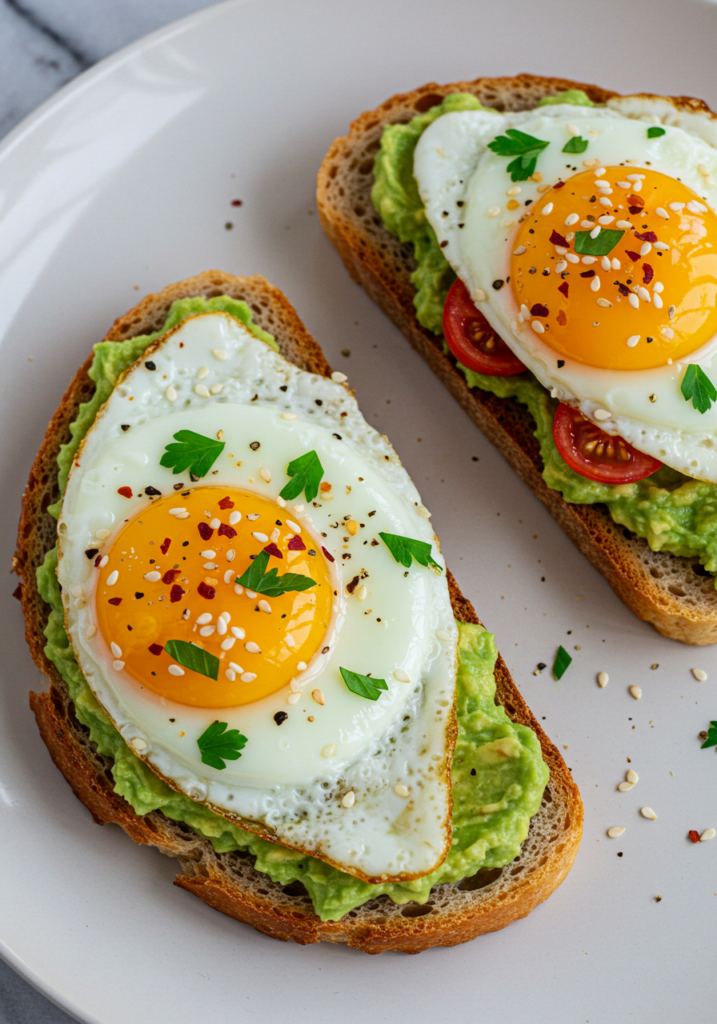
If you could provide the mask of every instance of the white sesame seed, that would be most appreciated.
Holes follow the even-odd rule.
[[[216,552],[212,549],[206,549],[200,552],[200,556],[204,558],[211,559],[216,557]]]
[[[107,565],[109,561],[109,557],[107,555],[103,555],[99,563],[99,568],[103,568]]]
[[[338,371],[334,371],[331,375],[332,380],[337,383],[344,383],[348,379],[346,375]]]
[[[601,215],[598,219],[598,223],[603,226],[607,226],[615,220],[614,216],[610,215]]]
[[[612,205],[612,201],[608,198],[606,196],[602,196],[599,200],[600,204],[607,207],[611,207]]]
[[[217,633],[220,635],[226,635],[228,627],[227,624],[227,620],[221,616],[217,619]]]
[[[225,671],[225,676],[230,682],[234,682],[236,679],[236,675],[235,671],[230,668]]]
[[[185,510],[177,515],[176,518],[182,520],[186,519],[190,517],[190,512]]]
[[[579,263],[579,258],[576,254],[567,252],[565,255],[566,260],[571,263]]]
[[[252,537],[261,543],[268,543],[268,535],[258,531],[256,532],[252,532]]]
[[[545,330],[544,326],[540,321],[534,320],[531,324],[532,329],[539,334],[543,334]]]
[[[229,663],[229,668],[233,671],[239,675],[241,675],[244,673],[244,669],[235,662],[231,661]]]
[[[423,518],[427,519],[431,518],[431,514],[427,508],[423,505],[419,505],[416,510],[418,515]]]
[[[173,386],[169,385],[166,389],[165,396],[168,401],[173,402],[177,399],[178,395],[177,391]]]
[[[635,309],[639,309],[639,300],[637,295],[633,293],[629,295],[628,300],[630,305]]]
[[[246,593],[246,594],[249,598],[253,600],[257,597],[256,593],[248,589],[247,588]]]
[[[575,213],[571,213],[565,220],[565,226],[571,226],[576,223],[577,223],[579,219],[579,215]]]
[[[247,641],[244,646],[247,652],[254,654],[261,654],[261,650],[259,646],[255,642],[251,641]]]
[[[598,158],[590,158],[583,161],[583,166],[587,168],[593,168],[599,166],[600,162]]]
[[[233,637],[226,637],[221,644],[221,649],[225,651],[231,650],[236,642],[236,639]]]
[[[509,188],[506,192],[506,196],[514,196],[520,194],[522,191],[522,187],[516,184]]]
[[[706,672],[703,669],[693,668],[691,671],[693,676],[696,680],[701,682],[706,681],[708,677]]]
[[[212,636],[216,629],[215,625],[207,625],[200,628],[199,632],[201,637],[207,637]]]
[[[451,638],[451,634],[446,630],[441,628],[441,629],[436,630],[436,637],[440,640],[445,641],[449,641]]]
[[[524,254],[526,251],[526,246],[522,245],[518,247],[514,250],[513,251],[513,255],[517,255],[516,256]]]
[[[179,666],[180,665],[172,664],[167,668],[169,673],[174,676],[182,676],[185,674],[184,669]]]
[[[286,412],[282,413],[282,419],[287,420],[294,420],[298,418],[298,414],[291,412]]]
[[[649,807],[644,807],[640,809],[640,814],[645,818],[651,820],[656,820],[657,816],[653,809]]]
[[[113,586],[117,582],[119,574],[117,570],[113,570],[109,575],[106,582],[108,586]],[[159,578],[160,574],[157,574],[157,578]]]
[[[561,260],[556,263],[555,272],[559,274],[566,270],[568,265],[567,260]],[[523,313],[524,319],[526,314]],[[523,306],[520,310],[522,311]]]
[[[590,233],[590,238],[594,239],[598,237],[602,230],[599,224],[597,224]]]
[[[550,202],[543,207],[541,213],[544,215],[548,215],[553,212],[554,204]]]
[[[631,188],[631,186],[630,182],[626,181],[617,181],[617,186],[621,188],[626,190]]]
[[[635,290],[641,300],[648,302],[650,301],[651,297],[647,289],[642,286],[637,285]]]
[[[301,697],[301,692],[290,692],[287,696],[287,703],[291,705],[296,704]]]
[[[597,257],[593,256],[583,256],[581,260],[583,264],[589,265],[593,264],[597,262]]]
[[[221,525],[221,521],[217,518],[213,518],[210,522],[209,524],[212,529],[218,529]]]
[[[687,208],[690,212],[695,213],[703,213],[707,212],[707,207],[701,203],[694,200],[687,203]]]
[[[599,290],[601,285],[600,277],[595,276],[592,280],[590,286],[591,290],[595,292]]]
[[[638,192],[641,191],[642,187],[642,180],[638,180],[633,183],[632,187],[634,192]]]
[[[351,808],[354,804],[356,799],[354,791],[348,791],[343,797],[341,801],[343,807],[347,809]]]
[[[590,229],[594,226],[594,222],[591,220],[585,220],[581,221],[581,227],[585,229]]]
[[[122,657],[122,650],[116,642],[111,642],[110,647],[111,651],[114,657],[118,659]]]
[[[185,511],[185,507],[176,507],[168,510],[168,514],[175,516],[179,515]]]
[[[616,227],[623,230],[632,230],[632,225],[629,221],[625,220],[620,220],[616,222]]]
[[[196,621],[197,625],[204,625],[212,621],[212,617],[213,617],[211,613],[206,612],[199,615]]]
[[[260,471],[260,475],[265,482],[271,482],[271,471],[267,468],[262,468]]]
[[[654,249],[662,251],[667,251],[670,246],[665,243],[659,241],[654,243]]]
[[[241,627],[235,626],[231,626],[230,629],[231,633],[238,639],[244,639],[246,634],[245,635],[245,630]]]
[[[224,361],[228,359],[228,354],[225,350],[219,349],[213,349],[212,354],[216,359],[220,361]]]
[[[611,414],[606,410],[601,408],[595,409],[594,415],[595,419],[599,421],[603,421],[609,419]]]
[[[621,264],[619,259],[617,258],[612,258],[610,262],[611,262],[611,268],[614,270],[618,270],[621,268]]]
[[[124,668],[125,662],[121,660],[115,660],[113,663],[113,668],[118,671],[120,671]]]
[[[674,202],[669,204],[669,208],[674,211],[678,212],[682,210],[685,206],[685,204],[681,202]]]
[[[575,136],[580,135],[581,130],[572,124],[567,124],[566,129],[571,136]]]
[[[484,301],[486,298],[486,294],[481,288],[476,288],[473,293],[474,301]]]
[[[486,211],[487,216],[492,218],[496,217],[500,214],[501,210],[500,206],[494,206],[489,207]]]
[[[235,576],[234,570],[229,569],[224,572],[223,582],[226,584],[230,584],[233,580]]]
[[[623,827],[619,826],[615,826],[607,830],[607,836],[612,839],[618,838],[627,830]]]
[[[222,392],[224,385],[221,383],[215,383],[210,386],[209,390],[211,395],[216,395]]]
[[[597,679],[598,685],[603,689],[607,684],[609,680],[609,675],[605,672],[601,672],[597,674]]]
[[[393,674],[395,679],[402,682],[406,683],[410,683],[410,678],[406,672],[402,669],[398,667]]]
[[[562,246],[556,245],[555,247],[555,251],[557,255],[561,256],[565,256],[567,252],[567,248]]]
[[[157,571],[151,571],[143,575],[144,579],[149,582],[158,582],[161,578],[161,573]]]
[[[258,606],[261,611],[271,615],[272,609],[268,601],[262,599],[258,602]]]
[[[244,672],[241,676],[241,681],[247,683],[253,682],[257,677],[256,673],[248,672]]]
[[[639,781],[639,777],[637,773],[633,769],[629,769],[626,773],[626,780],[634,785]]]
[[[204,366],[199,368],[196,375],[198,380],[200,380],[207,376],[209,372],[208,367]]]
[[[393,788],[394,793],[398,796],[403,798],[407,798],[409,796],[409,792],[408,788],[405,784],[401,783],[397,783]]]
[[[641,699],[642,695],[642,691],[640,686],[636,685],[629,686],[629,692],[634,699],[637,700]]]
[[[661,207],[657,207],[655,211],[657,215],[664,219],[669,220],[669,213],[665,209]]]
[[[90,623],[87,627],[85,631],[85,635],[86,639],[91,639],[95,635],[97,631],[97,627],[94,623]]]
[[[210,395],[209,389],[203,384],[197,384],[194,388],[194,392],[201,397],[208,398]]]
[[[130,745],[136,752],[140,753],[146,750],[148,745],[145,740],[140,737],[135,737],[130,741]]]
[[[361,585],[356,592],[356,596],[359,601],[364,601],[368,593],[367,587],[365,585]]]
[[[299,661],[297,664],[297,670],[301,672],[302,672],[307,669],[307,664],[303,661]]]
[[[323,692],[319,689],[314,689],[312,692],[312,697],[315,702],[323,706],[325,703],[325,698]]]
[[[653,304],[659,309],[663,308],[664,303],[660,295],[655,293],[652,297]]]
[[[652,244],[649,242],[645,242],[640,249],[640,256],[643,257],[647,255],[652,249]]]
[[[617,787],[618,791],[622,792],[626,792],[632,789],[634,784],[628,781],[625,781],[620,783]]]
[[[711,841],[715,836],[717,834],[714,828],[708,828],[701,834],[700,839],[701,842]]]
[[[655,292],[662,293],[664,289],[663,283],[657,281],[653,283],[653,291]]]
[[[601,297],[596,300],[598,305],[604,308],[612,308],[612,303],[608,300],[602,297]]]
[[[323,747],[321,751],[321,755],[326,758],[331,758],[337,755],[337,745],[334,743],[327,745]]]

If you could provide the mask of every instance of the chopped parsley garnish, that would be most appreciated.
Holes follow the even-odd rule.
[[[647,138],[654,138],[659,137],[665,135],[665,129],[657,126],[653,126],[647,129]]]
[[[561,679],[567,669],[572,662],[572,658],[562,646],[559,646],[553,667],[553,673],[556,679]]]
[[[601,256],[609,254],[619,242],[625,233],[623,230],[611,229],[601,229],[595,238],[591,237],[591,231],[579,231],[575,233],[574,247],[575,253],[587,255]]]
[[[374,701],[379,698],[381,691],[387,691],[388,687],[384,679],[375,679],[340,667],[341,674],[349,690],[360,696]]]
[[[695,364],[689,364],[686,371],[681,384],[681,392],[686,401],[692,401],[694,408],[703,414],[710,409],[713,402],[717,401],[717,389],[701,367]]]
[[[549,141],[543,141],[514,129],[506,129],[506,135],[496,137],[487,147],[500,156],[513,156],[517,158],[507,165],[507,171],[511,173],[511,180],[515,182],[529,179],[535,171],[539,154],[549,145]]]
[[[187,471],[198,478],[206,475],[225,447],[225,443],[202,435],[190,430],[181,430],[172,436],[177,443],[171,443],[166,446],[165,452],[160,461],[160,465],[167,468],[173,468],[174,475]]]
[[[241,757],[241,751],[249,740],[236,729],[228,730],[228,722],[214,721],[197,740],[197,744],[201,753],[201,759],[203,763],[219,770],[225,769],[227,760],[236,760]]]
[[[701,749],[717,746],[717,721],[711,721],[709,729],[705,741],[701,744]]]
[[[219,662],[218,658],[194,644],[180,640],[171,639],[165,645],[165,652],[180,665],[191,670],[215,680],[218,678]]]
[[[291,591],[305,591],[316,585],[316,581],[305,575],[293,573],[288,573],[279,577],[277,569],[273,568],[267,573],[266,569],[270,555],[265,549],[254,559],[244,573],[236,579],[237,583],[249,590],[270,597],[277,597]]]
[[[386,545],[396,561],[409,569],[414,558],[421,566],[433,565],[440,573],[442,569],[431,556],[431,545],[426,542],[402,536],[382,532],[378,534]]]
[[[587,139],[584,139],[579,135],[571,138],[562,149],[562,153],[576,154],[580,154],[586,151],[589,143]]]
[[[288,501],[297,498],[303,490],[307,501],[313,501],[318,492],[319,485],[325,473],[316,452],[312,450],[304,455],[292,461],[287,468],[287,474],[292,478],[285,486],[280,493],[281,497]]]

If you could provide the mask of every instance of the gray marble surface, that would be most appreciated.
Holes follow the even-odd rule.
[[[95,63],[137,39],[179,18],[211,5],[212,0],[0,0],[0,138],[64,85]],[[70,1024],[71,1018],[52,1004],[0,960],[0,1024]]]

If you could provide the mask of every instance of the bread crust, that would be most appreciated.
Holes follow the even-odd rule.
[[[520,857],[505,869],[452,885],[436,886],[428,904],[397,907],[386,896],[375,899],[336,922],[321,922],[302,886],[281,887],[253,868],[253,858],[239,853],[217,854],[209,841],[157,811],[141,817],[113,788],[111,761],[98,753],[87,732],[77,720],[63,679],[44,653],[44,631],[48,610],[37,589],[36,570],[56,538],[56,525],[45,509],[57,496],[57,454],[81,403],[92,394],[88,360],[78,371],[54,415],[32,469],[24,495],[14,567],[21,578],[21,598],[26,620],[26,637],[35,663],[51,682],[48,693],[30,693],[30,703],[42,737],[54,762],[97,824],[116,823],[137,843],[150,845],[179,860],[181,870],[174,883],[195,894],[211,906],[275,938],[304,944],[321,941],[341,942],[370,953],[393,950],[415,953],[436,945],[450,946],[503,927],[528,913],[563,881],[576,855],[582,831],[583,803],[561,756],[528,709],[500,657],[496,667],[497,698],[513,720],[529,726],[536,732],[551,774],[541,809],[534,818]],[[329,376],[332,369],[284,296],[261,277],[236,278],[212,270],[150,296],[114,324],[104,340],[119,340],[160,328],[174,299],[190,296],[228,294],[248,301],[260,326],[274,333],[282,354],[303,369]],[[448,580],[454,613],[464,622],[479,622],[473,609],[448,572]]]
[[[430,83],[409,93],[394,96],[375,110],[364,113],[351,124],[349,134],[334,141],[320,168],[317,181],[317,204],[322,225],[351,275],[395,323],[476,424],[494,444],[592,564],[602,573],[618,596],[640,618],[652,624],[662,634],[689,644],[704,645],[717,642],[717,596],[713,579],[697,561],[650,550],[647,542],[613,522],[606,506],[569,504],[543,481],[541,458],[531,415],[516,399],[501,399],[468,385],[453,356],[445,354],[440,340],[417,322],[413,302],[415,291],[409,277],[415,268],[412,245],[400,243],[385,228],[371,205],[372,167],[383,129],[389,124],[406,122],[456,92],[472,92],[483,104],[503,110],[530,109],[542,98],[567,89],[583,89],[593,101],[603,103],[618,94],[591,84],[525,74],[507,78],[484,78],[445,85]],[[703,101],[688,97],[670,97],[675,108],[715,118]]]

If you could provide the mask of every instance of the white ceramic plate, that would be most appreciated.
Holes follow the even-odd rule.
[[[314,176],[328,145],[360,111],[424,82],[529,71],[593,81],[619,90],[698,95],[717,107],[714,66],[717,8],[678,0],[586,3],[453,0],[434,2],[267,2],[221,5],[152,36],[83,75],[17,129],[0,150],[0,457],[4,482],[2,564],[9,565],[23,484],[50,415],[76,368],[113,320],[149,291],[213,266],[241,274],[261,272],[286,292],[337,368],[348,372],[369,421],[390,435],[433,513],[449,562],[498,641],[519,686],[566,757],[585,798],[587,828],[575,868],[559,891],[522,923],[452,950],[371,958],[343,947],[282,945],[224,917],[172,885],[173,862],[135,845],[116,828],[96,828],[49,760],[27,707],[27,690],[41,684],[22,640],[22,618],[8,577],[3,587],[0,735],[0,940],[9,962],[82,1021],[110,1024],[212,1021],[411,1022],[444,1019],[568,1024],[697,1019],[713,1005],[712,967],[717,929],[717,842],[692,846],[685,833],[717,825],[717,762],[695,737],[717,713],[715,653],[667,641],[629,614],[376,307],[349,279],[318,224],[314,203]],[[532,673],[537,661],[550,662],[560,642],[576,659],[561,683]],[[630,757],[641,781],[630,794],[616,793]],[[621,841],[608,841],[604,830],[619,823],[628,827]],[[604,668],[611,676],[607,689],[597,688],[594,674]],[[711,677],[699,685],[689,672],[703,666]],[[646,803],[659,814],[655,822],[638,816]],[[637,682],[644,690],[639,704],[626,691]]]

